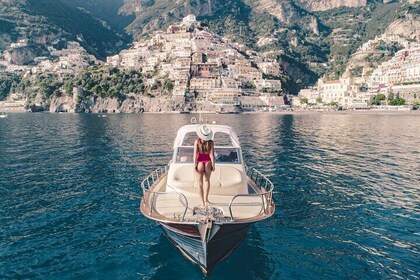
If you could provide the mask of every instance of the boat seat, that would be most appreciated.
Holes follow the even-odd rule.
[[[195,188],[195,173],[193,170],[193,166],[191,165],[184,165],[176,166],[172,165],[169,171],[168,178],[167,182],[171,187],[179,189],[188,188]]]
[[[231,195],[248,193],[247,180],[245,173],[233,166],[224,164],[222,165],[216,165],[216,170],[212,174],[210,178],[210,194],[216,195]],[[196,172],[194,172],[192,164],[183,164],[181,165],[177,164],[171,166],[168,176],[168,180],[167,182],[170,188],[185,193],[198,193],[198,181],[196,177]]]

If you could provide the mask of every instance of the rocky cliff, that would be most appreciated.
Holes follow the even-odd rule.
[[[12,64],[23,65],[23,64],[27,64],[33,61],[34,58],[40,56],[49,55],[49,53],[47,49],[41,45],[31,45],[33,46],[29,46],[17,48],[6,50],[3,54],[5,60]]]
[[[253,4],[257,12],[266,12],[270,14],[275,17],[282,22],[291,23],[297,20],[302,15],[302,11],[297,7],[293,1],[287,1],[265,0],[256,0],[251,2]]]
[[[408,14],[401,18],[396,20],[389,25],[385,32],[387,34],[394,35],[398,35],[415,40],[420,40],[420,21],[412,14]]]
[[[44,109],[55,113],[59,112],[80,113],[131,113],[154,112],[159,112],[182,111],[184,108],[184,104],[173,100],[169,98],[159,97],[153,98],[135,95],[129,95],[125,100],[119,100],[115,98],[97,98],[93,97],[82,101],[78,101],[68,96],[56,97],[52,97],[49,104],[44,107]]]
[[[367,0],[294,0],[296,4],[305,9],[309,11],[322,11],[336,8],[344,6],[349,7],[361,7],[367,5]]]
[[[125,37],[124,29],[115,29],[116,24],[110,24],[121,20],[115,14],[121,4],[120,13],[133,16],[128,18],[133,20],[127,30],[136,39],[150,35],[153,31],[166,29],[168,25],[179,21],[185,16],[192,13],[203,23],[203,27],[229,39],[245,45],[251,49],[267,55],[272,59],[277,59],[284,63],[283,69],[292,76],[297,85],[308,86],[325,74],[338,76],[342,74],[349,59],[363,43],[385,32],[419,40],[419,20],[406,14],[419,14],[419,4],[408,7],[407,0],[282,0],[72,0],[0,0],[0,8],[3,12],[0,22],[0,31],[5,30],[5,35],[0,36],[0,47],[9,47],[11,42],[17,42],[22,34],[28,34],[33,39],[27,41],[42,46],[53,40],[52,36],[60,33],[60,37],[78,38],[89,53],[104,56],[121,47]],[[23,48],[5,53],[5,59],[16,64],[30,63],[33,57],[41,55],[32,50]],[[5,20],[10,23],[10,27],[14,32],[5,29]],[[116,26],[124,26],[125,19]],[[342,6],[353,7],[335,9]],[[419,1],[409,0],[414,3]]]
[[[121,8],[120,10],[123,14],[128,15],[136,14],[136,19],[126,28],[134,34],[146,34],[150,32],[164,27],[169,23],[179,20],[189,14],[194,14],[199,17],[206,16],[212,16],[222,5],[223,7],[225,1],[216,0],[202,1],[186,1],[178,0],[174,1],[166,0],[155,1],[133,0],[127,0]]]
[[[96,0],[86,1],[80,0],[6,0],[0,0],[0,44],[0,53],[12,43],[20,39],[25,39],[38,45],[42,46],[49,43],[57,37],[72,40],[78,39],[83,46],[91,53],[102,58],[120,49],[126,42],[130,40],[124,29],[118,27],[122,24],[113,24],[112,20],[119,21],[118,9],[109,9],[110,13],[115,12],[115,15],[108,15],[107,11],[103,11],[100,7],[108,5],[99,5],[98,12],[93,9],[87,11],[88,5],[83,5],[83,2],[96,2],[105,1],[109,4],[120,1]],[[109,23],[104,19],[109,19]]]
[[[75,112],[76,106],[76,104],[72,98],[68,96],[63,96],[65,97],[55,97],[51,98],[49,106],[49,111],[52,112],[56,113],[61,112]]]

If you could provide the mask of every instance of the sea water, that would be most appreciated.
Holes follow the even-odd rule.
[[[237,250],[215,269],[208,279],[419,279],[420,272],[420,116],[407,113],[387,115],[333,115],[323,114],[293,115],[263,114],[241,115],[209,115],[209,119],[235,128],[243,145],[245,162],[268,175],[276,186],[276,213],[271,219],[252,225],[247,238]],[[192,115],[112,115],[99,119],[97,115],[59,114],[10,114],[9,118],[0,120],[0,279],[206,279],[199,268],[184,258],[162,233],[158,225],[142,216],[139,211],[140,180],[150,172],[170,160],[174,138],[179,127],[188,123]]]

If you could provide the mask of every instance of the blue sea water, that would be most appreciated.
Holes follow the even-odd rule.
[[[243,145],[245,161],[268,175],[276,186],[275,200],[278,209],[272,218],[252,226],[246,241],[207,278],[199,268],[183,257],[163,235],[156,223],[146,219],[139,212],[140,180],[155,168],[169,161],[173,139],[179,126],[189,123],[190,115],[111,115],[100,119],[96,115],[56,114],[9,114],[8,119],[0,119],[0,279],[368,279],[419,279],[420,272],[420,115],[401,115],[285,115],[267,114],[245,115],[212,115],[210,119],[235,127]]]

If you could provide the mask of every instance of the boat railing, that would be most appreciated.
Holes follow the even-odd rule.
[[[169,168],[169,165],[166,165],[155,170],[151,173],[141,182],[141,186],[143,193],[143,202],[149,211],[149,215],[152,215],[154,210],[158,214],[160,213],[155,209],[156,197],[160,195],[169,196],[178,196],[181,202],[183,201],[184,208],[183,215],[178,217],[178,220],[184,221],[188,208],[188,201],[185,195],[181,193],[174,190],[173,192],[168,192],[154,191],[153,189],[168,172]]]
[[[250,178],[257,188],[259,192],[255,193],[247,194],[240,194],[236,195],[230,200],[229,207],[229,212],[231,220],[234,220],[234,214],[233,216],[232,206],[235,206],[234,203],[238,198],[243,197],[260,197],[262,202],[262,207],[260,212],[255,217],[257,217],[262,213],[265,215],[272,213],[271,209],[273,206],[272,201],[272,197],[274,188],[274,184],[264,175],[255,168],[249,168],[245,166],[247,176]],[[254,204],[249,204],[250,206],[254,206]],[[243,204],[240,206],[248,206]],[[254,217],[247,217],[249,219]]]
[[[180,221],[184,221],[187,213],[189,204],[186,196],[180,192],[168,185],[166,186],[171,188],[171,192],[159,191],[155,191],[154,189],[164,177],[168,173],[169,165],[157,169],[152,172],[141,182],[141,186],[143,193],[143,203],[147,210],[150,216],[154,213],[164,216],[167,219]],[[264,175],[256,169],[245,166],[247,176],[254,184],[258,192],[247,194],[238,194],[233,196],[228,205],[229,213],[231,221],[235,221],[235,218],[233,208],[238,205],[236,202],[242,197],[252,197],[261,198],[261,210],[255,215],[246,218],[247,220],[257,218],[262,215],[270,215],[273,211],[272,206],[273,208],[272,198],[274,187],[273,183]],[[158,196],[178,196],[180,201],[184,208],[183,207],[182,215],[171,217],[160,214],[157,210],[155,206]],[[238,203],[242,207],[255,207],[255,202],[251,203]]]

